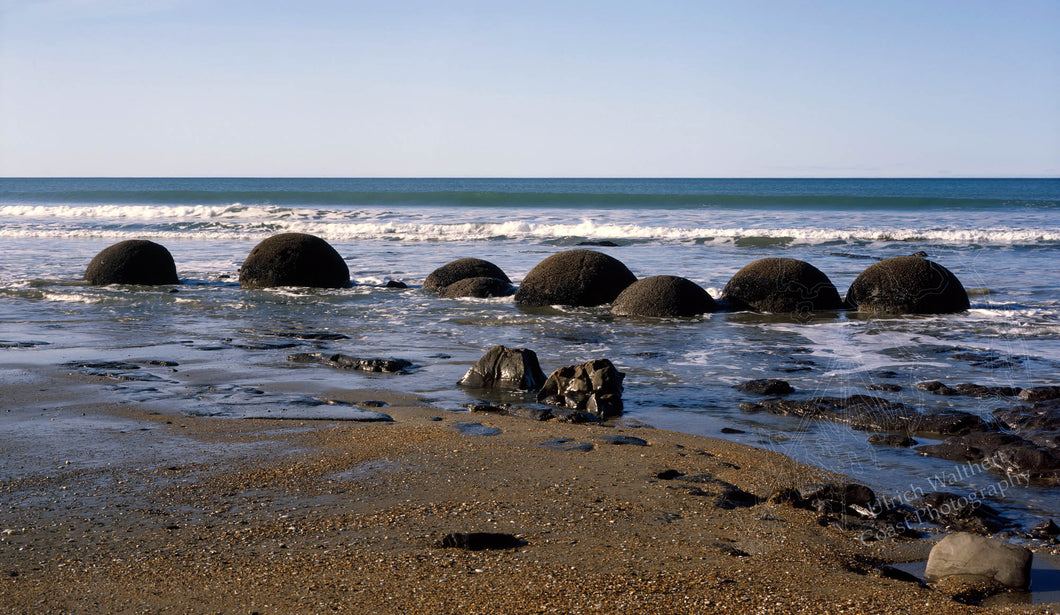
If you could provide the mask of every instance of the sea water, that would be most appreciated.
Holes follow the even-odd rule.
[[[308,403],[330,389],[380,387],[422,394],[444,409],[458,410],[478,400],[455,383],[492,344],[534,349],[546,371],[604,356],[625,372],[625,416],[653,426],[729,439],[774,451],[848,475],[887,494],[928,487],[927,479],[951,471],[954,463],[867,443],[868,433],[821,421],[740,412],[739,403],[753,398],[731,387],[750,378],[785,378],[804,396],[872,394],[927,409],[954,408],[982,414],[1018,403],[1012,398],[939,397],[916,389],[920,380],[1026,387],[1060,382],[1060,180],[1008,179],[753,180],[549,179],[0,179],[0,366],[60,366],[73,362],[123,361],[139,365],[135,373],[99,371],[113,382],[101,392],[169,412],[234,417]],[[970,293],[971,310],[957,315],[870,318],[848,313],[826,313],[805,320],[786,315],[719,313],[688,319],[614,318],[606,307],[522,310],[510,299],[442,299],[419,288],[430,271],[458,257],[478,257],[499,265],[517,284],[542,258],[587,243],[625,263],[638,277],[665,274],[687,277],[718,297],[731,275],[753,260],[777,256],[806,260],[827,274],[842,295],[860,272],[879,259],[922,251],[955,273]],[[327,239],[348,262],[354,284],[341,290],[240,290],[237,269],[256,242],[280,232],[306,232]],[[154,239],[172,252],[182,283],[179,287],[88,287],[80,280],[91,257],[110,244],[130,238]],[[294,352],[319,352],[408,359],[417,366],[405,375],[346,372],[286,360]],[[994,503],[1022,522],[1060,514],[1060,496],[1046,487],[1018,487]],[[949,486],[949,491],[970,494],[998,478],[978,475]],[[900,392],[867,391],[886,370]],[[313,333],[330,332],[341,339],[313,339]],[[391,280],[405,282],[408,289],[384,287]]]

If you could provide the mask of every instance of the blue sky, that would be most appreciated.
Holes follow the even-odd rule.
[[[687,1],[611,2],[384,2],[172,0],[0,0],[0,176],[396,176],[803,177],[1060,176],[1060,2]]]

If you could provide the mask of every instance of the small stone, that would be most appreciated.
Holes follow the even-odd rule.
[[[762,395],[786,395],[794,392],[794,388],[786,381],[777,379],[755,379],[732,386],[736,389],[745,392]]]

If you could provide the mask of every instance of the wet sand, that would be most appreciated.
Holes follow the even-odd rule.
[[[926,541],[861,543],[857,531],[821,526],[816,512],[770,503],[726,505],[721,480],[763,499],[776,490],[840,478],[768,452],[721,441],[620,423],[616,426],[560,424],[489,414],[460,414],[436,409],[413,397],[372,390],[326,392],[326,396],[356,404],[379,399],[391,423],[190,418],[124,403],[98,402],[98,381],[36,376],[28,369],[25,377],[5,381],[0,425],[0,611],[16,613],[611,613],[931,613],[1010,612],[958,604],[943,593],[880,575],[878,564],[926,558]],[[508,532],[524,543],[519,548],[475,551],[438,547],[441,537],[450,532]],[[494,429],[495,435],[466,434],[456,428],[463,421]],[[607,436],[640,437],[647,445],[608,443]],[[1020,612],[1049,612],[1056,607],[1008,607]],[[685,476],[667,481],[656,475],[672,468]]]

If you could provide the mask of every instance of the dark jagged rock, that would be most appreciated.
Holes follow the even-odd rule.
[[[429,291],[440,292],[448,286],[463,279],[484,277],[496,279],[511,284],[511,280],[500,268],[491,262],[476,258],[462,258],[450,262],[432,271],[424,281],[423,288]]]
[[[847,294],[846,301],[851,307],[860,311],[895,314],[919,314],[952,313],[968,310],[970,304],[966,291],[955,275],[943,266],[919,256],[906,256],[886,259],[867,267],[853,282]]]
[[[1056,399],[1060,399],[1060,386],[1056,385],[1041,386],[1022,389],[1019,394],[1019,399],[1026,401],[1043,401]]]
[[[981,500],[946,492],[934,492],[926,494],[912,503],[918,521],[929,521],[947,529],[958,531],[969,531],[981,534],[993,534],[1013,524],[998,511]]]
[[[952,396],[957,394],[957,391],[942,382],[936,381],[930,381],[926,382],[921,382],[916,384],[916,388],[919,390],[929,392],[936,395]]]
[[[939,444],[919,446],[916,450],[926,455],[959,462],[977,462],[989,457],[1001,447],[1026,442],[1025,440],[1017,435],[997,432],[986,432],[951,437]]]
[[[511,534],[499,533],[475,532],[473,533],[450,533],[443,536],[436,546],[443,548],[454,548],[474,551],[500,549],[513,549],[525,546],[525,542]]]
[[[756,379],[737,384],[732,387],[744,392],[762,395],[785,395],[793,393],[794,390],[789,383],[783,380],[775,379]]]
[[[649,445],[647,441],[637,437],[618,435],[606,435],[599,438],[602,442],[613,445],[624,445],[645,446]]]
[[[877,434],[869,437],[868,442],[875,445],[887,446],[899,448],[907,448],[919,444],[916,440],[906,435],[894,434]]]
[[[923,413],[908,405],[868,395],[854,395],[844,398],[824,397],[796,400],[772,398],[764,400],[756,404],[740,404],[740,409],[749,412],[765,411],[773,414],[824,419],[847,424],[858,430],[907,434],[950,435],[981,431],[989,428],[981,418],[971,413],[954,410],[935,410]]]
[[[835,287],[824,273],[808,263],[796,259],[771,257],[755,261],[740,269],[725,286],[722,295],[735,309],[777,313],[802,313],[823,310],[841,309],[843,304]]]
[[[960,395],[978,398],[1005,397],[1017,396],[1021,391],[1020,387],[987,386],[971,383],[963,383],[953,386],[954,390]]]
[[[1026,406],[1018,406],[995,410],[992,415],[1003,424],[1006,428],[1043,447],[1053,449],[1060,448],[1060,403],[1044,402],[1039,402],[1030,407]]]
[[[716,311],[717,307],[712,297],[700,286],[685,278],[668,275],[658,275],[635,281],[624,289],[613,302],[612,313],[623,316],[675,318],[673,317],[689,317]]]
[[[571,306],[593,306],[611,303],[623,290],[637,280],[624,264],[614,258],[600,252],[583,249],[576,249],[555,254],[538,263],[524,278],[517,291],[514,299],[517,304],[528,306],[566,305]]]
[[[507,281],[490,277],[475,277],[461,279],[441,289],[440,296],[444,298],[461,298],[465,297],[478,298],[491,298],[512,296],[515,292],[514,287]]]
[[[822,513],[852,512],[866,517],[868,512],[872,510],[876,500],[875,494],[869,487],[854,483],[822,483],[803,486],[798,491],[799,499],[793,503],[798,506],[812,509]]]
[[[147,240],[126,240],[110,246],[98,253],[90,262],[84,274],[84,279],[91,285],[127,284],[132,285],[163,285],[180,284],[172,255],[164,246]]]
[[[601,421],[601,417],[582,410],[574,410],[569,408],[562,407],[552,409],[551,414],[551,419],[561,423],[578,424],[593,423],[597,423]]]
[[[622,410],[622,382],[625,374],[618,371],[608,359],[596,359],[583,364],[564,367],[553,372],[547,380],[538,395],[539,402],[585,412],[604,418],[620,414]]]
[[[1060,536],[1060,527],[1051,519],[1046,519],[1030,529],[1030,534],[1035,537],[1045,539],[1056,538],[1054,537]]]
[[[253,248],[239,270],[239,283],[242,288],[255,289],[287,286],[321,288],[344,288],[350,284],[349,269],[342,257],[329,243],[319,237],[302,233],[282,233],[265,239]]]
[[[995,432],[985,432],[951,437],[939,444],[922,446],[915,449],[922,454],[949,460],[962,462],[981,463],[984,468],[995,474],[1003,476],[1025,476],[1031,480],[1052,484],[1060,480],[1060,450],[1041,447],[1029,440],[1014,434]]]
[[[903,387],[899,385],[890,383],[874,383],[865,386],[866,390],[874,391],[895,392],[903,391]]]
[[[531,350],[523,348],[510,348],[498,345],[489,349],[468,371],[459,381],[460,385],[473,388],[496,388],[531,391],[536,391],[544,385],[546,378],[540,367],[536,354]]]
[[[412,362],[402,359],[368,358],[359,358],[337,353],[333,354],[325,353],[298,353],[287,356],[287,360],[298,363],[317,363],[343,369],[348,369],[371,372],[383,372],[392,373],[405,371],[413,366]]]

